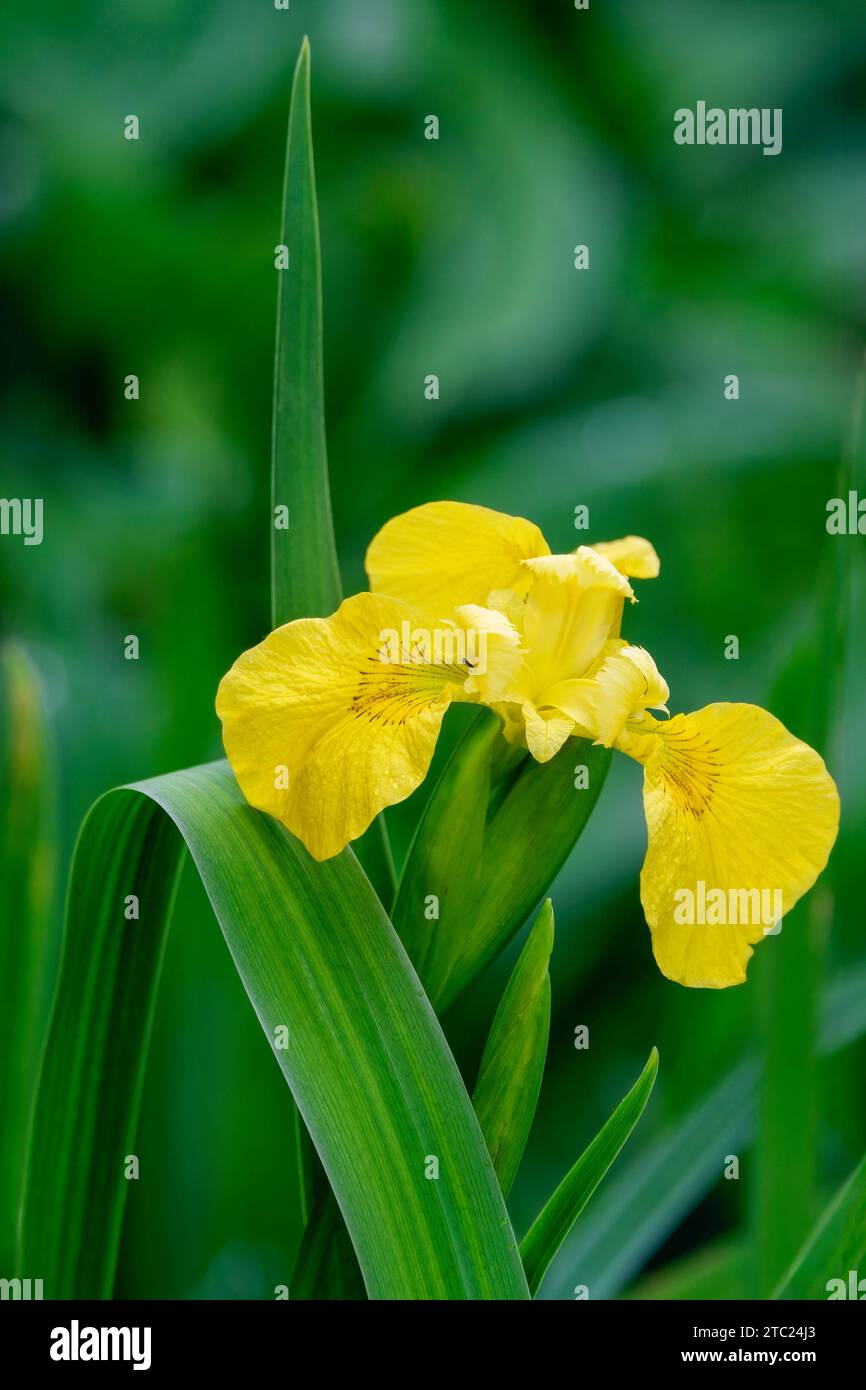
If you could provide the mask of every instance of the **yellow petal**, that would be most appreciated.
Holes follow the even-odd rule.
[[[512,684],[523,659],[520,634],[507,616],[500,611],[475,605],[461,605],[455,611],[459,629],[467,634],[464,646],[467,655],[467,668],[469,673],[464,685],[465,695],[476,695],[485,704],[492,705],[503,699]]]
[[[592,549],[610,561],[620,573],[631,578],[645,579],[657,577],[660,571],[659,557],[650,542],[643,537],[629,536],[614,541],[594,543]]]
[[[649,653],[644,649],[622,643],[605,644],[620,648],[605,655],[589,675],[581,679],[559,682],[545,693],[545,703],[554,706],[573,719],[582,734],[610,748],[621,733],[627,721],[639,715],[648,708],[664,709],[669,695],[669,689]]]
[[[634,598],[633,592],[622,572],[608,559],[600,554],[595,547],[581,546],[576,551],[566,554],[547,554],[537,557],[527,557],[523,565],[531,574],[533,582],[537,580],[559,581],[583,590],[601,588],[612,591],[623,597]]]
[[[381,809],[406,798],[422,781],[428,769],[444,713],[451,700],[462,697],[466,668],[415,659],[419,644],[411,610],[402,602],[365,593],[347,599],[330,619],[303,619],[284,625],[239,658],[220,684],[216,702],[226,753],[244,795],[252,805],[280,819],[317,860],[329,858],[362,833]],[[407,660],[385,660],[396,645],[398,654],[404,633],[411,633]]]
[[[488,596],[487,606],[503,614],[518,632],[522,634],[526,607],[526,597],[521,597],[512,589],[493,589]]]
[[[526,742],[530,753],[535,760],[541,763],[547,762],[557,753],[574,730],[574,722],[556,710],[540,712],[530,703],[525,703],[522,707]]]
[[[814,883],[825,866],[838,830],[839,802],[836,788],[819,754],[792,736],[778,720],[762,709],[746,704],[715,704],[656,726],[657,738],[645,740],[644,804],[648,830],[648,849],[641,876],[641,898],[652,933],[655,958],[665,976],[687,985],[719,988],[743,982],[753,947]]]
[[[525,567],[532,579],[523,619],[523,633],[526,652],[525,671],[513,693],[522,702],[528,701],[540,707],[545,701],[545,692],[557,682],[577,678],[585,674],[619,624],[624,599],[634,597],[628,581],[606,560],[587,547],[581,547],[574,555],[555,555],[526,561]]]
[[[417,507],[388,521],[369,545],[365,563],[372,591],[397,597],[436,617],[448,616],[459,604],[486,605],[492,589],[513,589],[525,594],[528,580],[521,563],[527,558],[549,554],[549,548],[539,528],[528,521],[472,504],[443,501]]]

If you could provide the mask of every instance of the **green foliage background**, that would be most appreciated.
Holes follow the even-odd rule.
[[[669,679],[675,711],[726,698],[767,704],[808,737],[800,657],[827,619],[818,578],[835,545],[855,557],[848,668],[829,760],[843,794],[843,828],[819,911],[791,928],[818,934],[805,967],[864,1002],[863,843],[866,821],[863,538],[827,539],[824,514],[849,426],[866,316],[864,30],[856,4],[608,1],[578,14],[567,0],[541,6],[470,0],[295,0],[286,14],[266,0],[83,0],[79,6],[6,0],[0,20],[0,251],[5,327],[0,398],[3,495],[45,497],[45,543],[0,542],[2,626],[26,646],[43,679],[58,756],[61,870],[84,810],[103,789],[219,756],[213,694],[224,669],[268,628],[269,448],[275,277],[284,135],[292,67],[303,32],[313,40],[313,108],[324,271],[328,436],[334,513],[346,592],[363,587],[363,548],[387,516],[427,499],[452,496],[532,517],[557,550],[574,546],[573,507],[590,506],[590,541],[637,531],[657,545],[663,570],[626,622]],[[653,1102],[621,1163],[626,1189],[660,1152],[653,1231],[635,1256],[616,1262],[620,1236],[601,1233],[602,1253],[566,1246],[543,1292],[562,1299],[592,1266],[592,1293],[621,1293],[650,1273],[640,1292],[767,1292],[784,1270],[754,1254],[787,1143],[785,1124],[765,1098],[757,1127],[775,1169],[748,1143],[741,1105],[720,1108],[669,1151],[665,1140],[741,1063],[792,1040],[791,1070],[810,1065],[812,1022],[773,975],[786,935],[759,950],[746,989],[686,992],[658,975],[637,896],[643,841],[639,769],[617,758],[589,827],[552,893],[557,915],[550,1054],[535,1128],[509,1202],[518,1236],[638,1074],[654,1042],[662,1060]],[[171,935],[137,1146],[143,1178],[129,1187],[118,1292],[123,1296],[266,1297],[289,1276],[297,1232],[284,1196],[294,1171],[285,1090],[193,874],[186,873]],[[816,1169],[789,1216],[794,1246],[866,1149],[863,1037],[818,1062],[806,1140]],[[674,146],[673,109],[696,102],[784,108],[784,152]],[[471,1076],[519,941],[448,1016],[447,1033]],[[422,803],[424,790],[389,818],[399,855]],[[126,113],[141,117],[140,142],[121,138]],[[591,246],[591,271],[573,270],[577,242]],[[140,375],[141,401],[123,400],[123,377]],[[722,379],[739,374],[741,400],[723,401]],[[141,660],[123,660],[125,634],[140,636]],[[740,1154],[740,1181],[723,1180],[726,1154]],[[441,400],[424,401],[426,373],[440,375]],[[441,119],[440,141],[422,139],[427,113]],[[739,635],[740,661],[723,660],[724,637]],[[576,1025],[590,1026],[590,1050],[574,1050]],[[665,1214],[663,1197],[678,1185],[688,1195]],[[700,1251],[678,1284],[675,1263]]]

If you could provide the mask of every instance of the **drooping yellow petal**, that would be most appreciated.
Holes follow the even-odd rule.
[[[667,684],[647,651],[621,641],[605,644],[612,648],[584,678],[559,682],[546,692],[545,701],[570,717],[584,736],[590,737],[607,747],[611,747],[622,731],[627,721],[643,713],[647,708],[664,709],[669,695]]]
[[[657,577],[660,571],[659,557],[650,542],[643,537],[629,536],[609,542],[597,542],[591,548],[611,562],[619,572],[630,578],[646,579]]]
[[[409,607],[397,600],[363,593],[346,600],[331,618],[295,620],[271,633],[261,644],[242,654],[220,684],[217,703],[226,754],[245,797],[254,806],[275,816],[299,837],[317,860],[329,858],[362,833],[381,809],[406,798],[426,776],[445,710],[452,699],[462,698],[467,669],[440,650],[442,633],[426,638]]]
[[[387,522],[370,543],[365,562],[372,591],[392,595],[437,618],[448,616],[458,605],[471,604],[486,606],[491,590],[512,589],[525,594],[528,580],[521,563],[527,558],[549,554],[549,548],[539,528],[529,521],[472,504],[444,501],[419,506]]]
[[[644,802],[648,831],[648,849],[641,876],[641,898],[652,933],[655,958],[665,976],[687,985],[719,988],[743,982],[753,947],[813,884],[825,866],[838,831],[839,794],[820,756],[765,710],[746,704],[715,704],[656,726],[656,736],[639,740],[645,765]]]

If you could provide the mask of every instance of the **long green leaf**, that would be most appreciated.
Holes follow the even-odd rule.
[[[289,252],[289,267],[278,271],[274,374],[271,476],[271,623],[273,628],[298,618],[330,615],[340,604],[342,589],[331,507],[325,424],[321,252],[313,151],[311,109],[311,57],[309,40],[303,39],[293,80],[286,149],[280,240]],[[396,883],[385,821],[380,815],[356,847],[358,858],[383,901],[389,901]],[[277,518],[277,508],[288,508],[288,527],[283,513]]]
[[[859,1281],[861,1276],[866,1279],[866,1159],[864,1158],[827,1208],[800,1253],[772,1296],[776,1299],[795,1299],[860,1298]]]
[[[124,1159],[134,1151],[134,1130],[149,1029],[181,846],[187,843],[248,995],[286,1077],[342,1210],[371,1298],[525,1298],[526,1284],[501,1194],[465,1089],[432,1011],[384,912],[350,851],[319,866],[279,824],[246,805],[225,763],[175,773],[111,793],[97,802],[84,824],[73,866],[63,969],[38,1098],[24,1212],[22,1273],[44,1278],[46,1297],[105,1297],[110,1293],[126,1183]],[[123,907],[132,893],[139,899],[139,920],[126,920]]]
[[[554,939],[554,914],[549,898],[543,905],[524,946],[496,1012],[480,1064],[473,1103],[503,1194],[507,1195],[516,1176],[533,1121],[547,1053],[551,1005],[551,994],[548,967]]]
[[[271,628],[314,613],[322,616],[337,608],[342,592],[331,510],[325,429],[321,257],[313,153],[310,84],[311,55],[307,38],[303,39],[293,80],[287,133],[279,242],[288,250],[289,266],[278,270],[272,413],[270,565],[271,585]],[[321,1179],[309,1141],[296,1109],[291,1120],[301,1179],[298,1214],[302,1225],[309,1219],[315,1181]]]
[[[622,1148],[644,1110],[656,1078],[658,1067],[658,1053],[654,1047],[643,1072],[602,1128],[557,1188],[535,1220],[520,1245],[520,1252],[531,1294],[535,1295],[551,1262],[589,1200]]]
[[[46,1298],[110,1297],[127,1183],[123,1172],[127,1157],[134,1154],[134,1136],[166,931],[181,866],[183,845],[167,818],[155,815],[149,802],[126,791],[99,800],[84,822],[73,864],[67,902],[67,921],[59,983],[36,1100],[23,1212],[19,1272],[22,1277],[43,1278]]]
[[[410,848],[392,912],[393,923],[435,1008],[446,989],[453,962],[477,909],[490,785],[492,745],[499,736],[500,721],[491,711],[480,713],[447,765],[426,805]]]
[[[275,342],[271,471],[271,623],[273,628],[297,618],[329,615],[339,606],[342,590],[332,516],[325,429],[321,252],[312,137],[310,44],[305,37],[300,50],[293,81],[287,136],[280,237],[289,254],[289,267],[278,270],[277,311]],[[389,901],[396,882],[384,818],[379,817],[355,848],[362,865],[383,901]],[[322,1179],[297,1115],[294,1116],[295,1140],[304,1176],[300,1215],[306,1220],[312,1200],[312,1190]]]
[[[0,784],[4,791],[0,811],[0,1013],[3,1023],[3,1084],[0,1088],[0,1267],[5,1273],[13,1269],[29,1118],[47,1019],[55,958],[54,903],[56,851],[54,802],[56,776],[39,682],[26,650],[12,642],[0,646]]]
[[[553,943],[553,913],[549,899],[544,905],[524,947],[497,1009],[481,1062],[472,1102],[503,1194],[510,1190],[528,1137],[540,1088],[548,1041],[550,1013],[550,986],[548,965]],[[313,1209],[299,1254],[292,1284],[292,1297],[306,1299],[352,1299],[364,1294],[358,1266],[331,1192],[320,1195]]]
[[[289,267],[279,270],[272,431],[272,620],[275,627],[299,617],[326,616],[337,608],[342,594],[331,510],[325,432],[321,260],[311,127],[310,82],[310,46],[304,39],[294,77],[288,129],[280,239],[289,253]],[[288,528],[275,526],[277,507],[288,507]]]

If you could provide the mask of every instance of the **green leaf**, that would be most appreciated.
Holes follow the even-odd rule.
[[[0,1014],[3,1021],[3,1084],[0,1088],[0,1270],[13,1270],[30,1113],[49,1008],[57,944],[54,926],[54,897],[56,856],[54,803],[56,775],[39,681],[25,650],[11,641],[0,646],[0,784],[3,788],[0,823]]]
[[[549,898],[543,905],[524,946],[496,1012],[480,1064],[473,1103],[503,1194],[507,1195],[516,1176],[533,1121],[545,1063],[549,1034],[551,995],[548,967],[554,939],[554,914]]]
[[[325,427],[321,253],[312,138],[310,44],[303,39],[293,80],[286,149],[280,241],[289,251],[289,268],[278,271],[273,400],[271,478],[271,623],[273,628],[298,618],[330,615],[340,604],[342,589],[332,516]],[[358,857],[381,899],[389,902],[396,883],[385,821],[380,815],[356,846]],[[300,1214],[306,1219],[310,1206],[315,1164],[306,1138],[295,1115],[296,1144],[304,1175]],[[288,527],[276,525],[277,507],[288,508]]]
[[[123,790],[99,799],[84,822],[72,864],[60,977],[36,1100],[23,1212],[19,1271],[22,1277],[42,1277],[46,1298],[101,1298],[110,1297],[127,1183],[123,1173],[126,1156],[135,1153],[134,1136],[166,930],[179,874],[183,846],[166,817],[156,816],[149,801]],[[127,919],[124,912],[134,910],[133,899],[140,903],[140,921]]]
[[[410,847],[392,912],[393,923],[435,1008],[445,990],[454,960],[477,909],[491,773],[491,754],[502,724],[495,713],[481,710],[446,767],[427,802]],[[430,901],[435,898],[435,914]]]
[[[325,434],[321,260],[311,127],[310,82],[310,47],[306,38],[301,47],[294,78],[288,128],[280,240],[289,250],[289,269],[277,270],[278,284],[272,435],[272,506],[289,508],[289,529],[277,529],[271,516],[272,623],[277,626],[300,617],[327,616],[339,606],[341,586],[332,519]]]
[[[520,1250],[530,1291],[534,1297],[552,1260],[589,1200],[622,1148],[644,1110],[655,1081],[658,1067],[658,1053],[654,1047],[645,1068],[634,1085],[558,1187],[539,1214],[521,1243]]]
[[[540,764],[526,754],[514,773],[506,776],[504,792],[494,787],[495,807],[486,827],[477,910],[468,926],[441,1002],[443,1009],[495,958],[542,899],[583,832],[603,786],[611,758],[610,750],[592,745],[588,740],[570,739],[550,763]],[[577,768],[586,769],[588,786],[575,787]]]
[[[584,829],[603,785],[611,751],[571,738],[556,757],[544,765],[508,745],[500,735],[498,718],[485,711],[474,721],[458,745],[430,797],[409,852],[394,907],[394,922],[440,1014],[503,948],[538,905]],[[424,922],[424,901],[432,893],[449,905],[437,924]],[[577,789],[575,769],[586,767],[589,785]],[[481,842],[480,869],[474,859]]]
[[[619,1292],[721,1177],[719,1153],[742,1152],[753,1139],[759,1064],[756,1056],[745,1057],[711,1088],[703,1098],[668,1130],[642,1144],[634,1145],[564,1249],[561,1273],[559,1260],[545,1284],[542,1297],[568,1297],[576,1277],[591,1288],[595,1298],[611,1298]],[[866,969],[848,970],[825,992],[819,1043],[821,1055],[831,1054],[866,1034]]]
[[[855,1272],[854,1284],[859,1282],[861,1268],[866,1257],[866,1156],[830,1203],[801,1251],[773,1294],[773,1299],[826,1299],[832,1291],[839,1297],[861,1297],[859,1288],[849,1289],[849,1273]],[[843,1281],[834,1291],[828,1287],[831,1280]]]
[[[668,1131],[631,1150],[565,1248],[561,1278],[558,1261],[545,1286],[544,1297],[568,1297],[575,1281],[590,1287],[594,1299],[610,1298],[620,1291],[683,1218],[707,1192],[721,1172],[720,1154],[734,1150],[749,1137],[754,1118],[754,1094],[759,1067],[752,1059],[734,1069]]]
[[[519,1166],[532,1123],[541,1083],[547,1047],[550,1015],[550,988],[548,965],[553,943],[553,912],[549,899],[543,906],[524,947],[496,1013],[481,1062],[473,1104],[503,1195],[507,1195]],[[292,1297],[308,1299],[347,1299],[363,1296],[363,1284],[336,1202],[328,1191],[315,1204],[299,1255],[292,1285]]]
[[[286,150],[280,242],[289,249],[290,268],[278,271],[273,403],[271,479],[271,622],[273,628],[300,617],[328,616],[340,606],[342,588],[332,517],[325,427],[321,253],[313,152],[310,85],[311,59],[309,40],[303,39],[293,81]],[[380,815],[355,847],[359,859],[383,901],[390,901],[396,881],[385,821]],[[276,507],[288,507],[289,529],[275,526]]]
[[[160,777],[104,796],[85,820],[73,865],[64,963],[37,1104],[24,1219],[22,1271],[44,1277],[46,1297],[106,1297],[111,1290],[125,1189],[124,1158],[134,1151],[135,1120],[164,941],[183,841],[188,846],[251,1002],[294,1096],[345,1217],[371,1299],[506,1299],[526,1297],[526,1284],[501,1194],[465,1089],[431,1008],[384,912],[350,850],[320,865],[276,821],[249,808],[224,762]],[[123,904],[130,893],[139,897],[139,920],[126,921]],[[425,1163],[434,1154],[439,1160],[439,1180],[426,1180]]]

